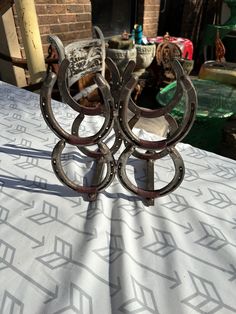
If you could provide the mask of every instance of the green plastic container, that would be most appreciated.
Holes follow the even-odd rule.
[[[219,151],[222,135],[222,129],[227,118],[233,115],[236,111],[236,88],[232,86],[213,81],[194,79],[192,82],[197,92],[198,104],[197,112],[195,121],[189,133],[182,141],[205,150],[217,153]],[[161,106],[165,106],[173,98],[176,88],[176,82],[173,82],[160,91],[157,95],[156,100]],[[183,116],[185,105],[185,97],[183,96],[181,100],[171,113],[177,120],[181,120]]]

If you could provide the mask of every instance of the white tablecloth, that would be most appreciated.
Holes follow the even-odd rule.
[[[185,179],[179,188],[172,193],[155,201],[155,206],[146,207],[139,198],[124,190],[116,179],[108,189],[99,195],[96,202],[89,203],[76,193],[60,183],[51,169],[50,153],[58,139],[45,124],[40,111],[38,95],[17,88],[0,82],[0,250],[0,313],[8,314],[77,313],[83,314],[138,313],[182,314],[199,313],[236,313],[236,162],[182,143],[176,145],[184,160],[186,169]],[[165,157],[163,163],[158,161],[155,170],[155,180],[161,184],[165,184],[173,174],[173,166]],[[77,155],[72,161],[77,164],[70,167],[70,158],[68,162],[70,175],[80,182],[83,178],[83,173],[89,169],[91,162],[87,158],[76,166],[81,157]],[[64,127],[68,127],[69,121],[75,117],[63,104],[55,102],[54,109]],[[144,173],[139,162],[135,172],[136,179],[142,184]],[[140,130],[140,135],[151,137]],[[87,132],[85,125],[83,133]]]

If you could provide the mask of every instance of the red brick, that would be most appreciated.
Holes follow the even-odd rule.
[[[65,5],[70,4],[77,4],[80,2],[77,0],[57,0],[57,3],[60,4],[67,4]],[[90,0],[86,0],[88,1]]]
[[[57,1],[58,0],[50,0],[52,1],[46,0],[37,0],[35,1],[37,6],[37,4],[50,4],[48,3],[52,4],[55,3],[56,5]]]
[[[149,18],[153,17],[154,18],[158,18],[159,16],[159,11],[148,11],[144,13],[144,18]]]
[[[59,23],[59,19],[57,15],[40,15],[38,16],[39,24],[42,25],[55,24]]]
[[[58,19],[59,23],[73,23],[77,21],[76,15],[71,14],[71,15],[69,14],[65,14],[67,15],[58,15]]]
[[[159,5],[148,5],[146,6],[145,7],[144,13],[145,12],[155,12],[159,11],[160,7]]]
[[[149,25],[150,24],[156,24],[158,19],[156,18],[145,18],[144,16],[143,24]]]
[[[42,35],[51,33],[50,32],[50,26],[48,25],[40,25],[39,28],[41,36]]]
[[[91,21],[91,14],[87,13],[80,13],[82,14],[77,14],[76,17],[77,22],[88,21],[92,22]]]
[[[92,10],[91,5],[84,5],[84,12],[91,12]]]
[[[57,33],[61,33],[66,32],[64,33],[68,32],[69,28],[69,25],[71,24],[57,24],[53,25],[50,25],[50,31],[52,34]]]
[[[41,35],[41,38],[42,44],[47,44],[48,42],[48,35]]]
[[[145,5],[144,3],[145,7],[147,5],[160,5],[160,0],[145,0]]]
[[[44,56],[48,56],[48,50],[49,44],[43,44],[42,47],[43,45],[43,50]]]
[[[66,8],[67,13],[77,13],[84,12],[84,6],[79,4],[77,5],[67,5]]]
[[[53,5],[47,5],[47,14],[65,14],[66,12],[66,6],[64,5],[55,4]]]
[[[36,11],[38,15],[42,14],[46,14],[47,12],[47,7],[44,3],[44,5],[37,5],[36,7]]]
[[[91,1],[89,0],[77,0],[77,3],[86,4],[90,4]]]
[[[81,22],[83,23],[79,23],[69,24],[69,31],[78,31],[85,30],[89,28],[91,28],[91,22],[86,22],[88,23]]]
[[[87,30],[83,31],[77,31],[73,32],[65,33],[58,34],[59,38],[65,43],[66,42],[72,42],[76,40],[82,39],[83,38],[87,38],[91,37],[91,32]]]

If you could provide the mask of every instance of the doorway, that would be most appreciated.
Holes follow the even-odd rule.
[[[134,25],[135,21],[137,17],[137,0],[91,0],[92,8],[92,21],[93,25],[100,27],[105,37],[109,37],[115,35],[121,34],[124,31],[130,32]]]
[[[159,36],[163,36],[167,31],[171,36],[181,37],[181,29],[183,14],[184,4],[185,0],[161,0],[160,13],[159,17],[158,34]]]

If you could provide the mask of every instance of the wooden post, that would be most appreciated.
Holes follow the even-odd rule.
[[[25,52],[30,76],[30,83],[35,83],[40,82],[43,78],[46,70],[41,39],[39,29],[36,11],[35,4],[35,0],[15,0],[15,4],[19,23],[20,28]]]
[[[0,17],[0,36],[1,40],[0,51],[1,52],[12,57],[21,58],[20,46],[19,46],[14,19],[11,7],[10,7],[2,13],[2,10]],[[6,82],[22,87],[26,85],[25,71],[18,67],[14,66],[9,62],[3,61],[5,60],[0,60],[0,79]]]

